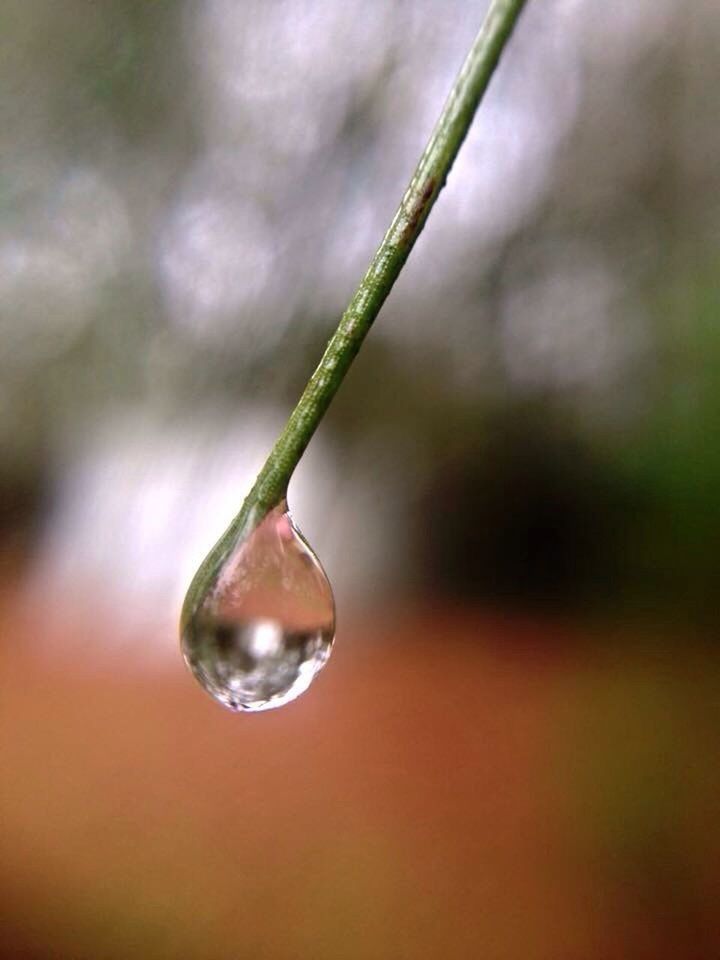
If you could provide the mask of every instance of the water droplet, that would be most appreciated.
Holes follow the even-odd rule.
[[[335,631],[334,601],[330,584],[318,560],[294,524],[284,502],[266,515],[259,525],[229,553],[208,592],[189,619],[182,636],[182,649],[186,662],[199,682],[214,698],[232,710],[261,711],[291,702],[307,689],[330,655]]]

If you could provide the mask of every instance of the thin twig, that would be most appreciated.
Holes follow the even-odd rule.
[[[237,516],[201,565],[188,591],[181,621],[186,623],[213,582],[222,563],[238,540],[248,534],[268,512],[285,498],[289,481],[300,459],[402,269],[445,182],[502,53],[527,0],[494,0],[445,103],[439,118],[390,226],[327,346],[326,350]]]

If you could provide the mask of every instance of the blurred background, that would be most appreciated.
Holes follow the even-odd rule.
[[[296,958],[703,958],[720,956],[720,658],[717,650],[720,528],[720,11],[714,0],[531,0],[449,181],[387,305],[292,483],[290,507],[335,584],[340,622],[333,660],[306,698],[275,713],[239,718],[220,709],[194,683],[177,652],[177,611],[194,568],[237,510],[385,229],[487,6],[484,0],[184,0],[5,0],[0,11],[0,750],[0,956],[15,960]]]

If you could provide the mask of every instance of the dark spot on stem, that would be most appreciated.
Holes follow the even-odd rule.
[[[407,224],[404,229],[401,238],[401,242],[406,245],[411,242],[421,218],[433,194],[436,182],[434,177],[428,180],[421,195],[410,212]]]

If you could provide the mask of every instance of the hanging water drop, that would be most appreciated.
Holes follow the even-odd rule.
[[[182,651],[188,666],[203,687],[218,701],[232,710],[260,711],[284,705],[302,694],[325,664],[331,652],[335,628],[334,600],[329,582],[317,558],[291,520],[284,501],[266,515],[257,527],[229,553],[209,590],[190,617],[182,633]]]

